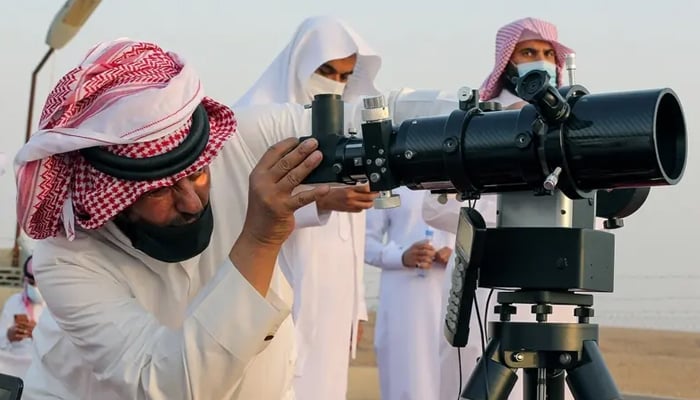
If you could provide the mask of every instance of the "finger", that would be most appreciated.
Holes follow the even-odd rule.
[[[364,184],[360,185],[356,185],[352,187],[353,191],[356,193],[370,193],[370,189],[368,184]]]
[[[259,169],[267,171],[286,154],[299,144],[299,139],[291,137],[278,142],[270,146],[259,160],[256,166],[256,170]],[[313,142],[317,142],[314,138]]]
[[[290,211],[294,211],[311,203],[319,199],[328,194],[330,187],[329,185],[322,185],[314,188],[314,189],[301,192],[295,195],[290,197],[287,201],[287,207]]]
[[[374,192],[366,193],[359,193],[355,192],[352,196],[351,199],[356,201],[371,202],[378,197],[378,193]]]
[[[322,162],[322,154],[320,151],[316,150],[304,158],[301,163],[297,165],[279,178],[276,184],[276,187],[278,191],[285,194],[290,193],[301,184],[301,182]],[[278,169],[273,167],[273,170]]]
[[[426,246],[429,246],[429,242],[428,244],[427,240],[422,240],[413,244],[412,247],[416,249],[416,250],[420,250],[426,248]]]
[[[435,249],[429,244],[421,244],[420,246],[419,244],[418,250],[424,254],[427,252],[435,253]]]
[[[276,182],[283,179],[291,171],[298,166],[303,164],[316,149],[319,143],[314,139],[310,139],[303,142],[289,151],[282,157],[269,169],[272,179]]]
[[[417,260],[418,259],[423,260],[432,260],[433,258],[428,254],[424,252],[421,252],[416,255]]]
[[[353,200],[348,203],[348,206],[357,210],[360,211],[371,208],[373,207],[374,203],[373,201],[359,201]]]

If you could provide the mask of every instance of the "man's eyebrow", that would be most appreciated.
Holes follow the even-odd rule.
[[[554,48],[548,47],[550,48],[541,48],[529,47],[525,47],[518,50],[522,52],[523,51],[540,52],[540,51],[544,53],[552,51],[554,51]]]
[[[336,69],[331,65],[326,63],[324,63],[318,68],[321,69],[326,69],[330,70],[330,73],[337,73]]]

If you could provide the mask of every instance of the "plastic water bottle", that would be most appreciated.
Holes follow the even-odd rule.
[[[434,235],[434,231],[430,228],[426,228],[425,233],[425,239],[428,244],[432,244],[433,237]],[[425,273],[425,269],[419,268],[417,268],[417,272],[418,276],[423,277],[425,277],[426,271]]]

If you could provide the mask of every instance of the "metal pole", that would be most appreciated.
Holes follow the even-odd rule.
[[[25,144],[31,136],[32,128],[33,108],[35,97],[36,82],[38,74],[54,51],[53,47],[48,50],[33,71],[31,81],[28,112],[26,127]],[[12,252],[12,264],[10,265],[17,267],[19,264],[19,244],[20,228],[19,221],[17,221],[15,235],[14,246]]]

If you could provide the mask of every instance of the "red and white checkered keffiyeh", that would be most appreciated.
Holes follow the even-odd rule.
[[[149,190],[172,185],[178,180],[210,164],[236,129],[236,121],[231,109],[204,96],[198,76],[190,66],[174,53],[166,52],[155,44],[119,39],[100,44],[93,48],[80,65],[63,76],[47,98],[41,117],[38,130],[20,150],[15,159],[16,176],[18,191],[17,208],[19,224],[30,238],[39,239],[56,236],[63,231],[71,241],[75,235],[75,223],[85,229],[98,229]],[[178,146],[188,136],[192,113],[199,104],[203,104],[209,117],[210,129],[209,142],[200,156],[191,166],[173,176],[151,181],[127,181],[110,176],[93,168],[76,150],[99,145],[118,155],[134,158],[148,157],[165,153]]]
[[[501,77],[508,63],[517,44],[522,41],[536,39],[550,42],[556,53],[556,61],[558,74],[557,83],[561,87],[563,80],[563,70],[567,54],[573,53],[573,50],[558,42],[558,32],[556,26],[548,22],[533,18],[524,18],[508,24],[499,29],[496,36],[495,49],[495,65],[493,71],[485,80],[480,89],[481,100],[486,101],[494,98],[499,95],[503,88]]]

